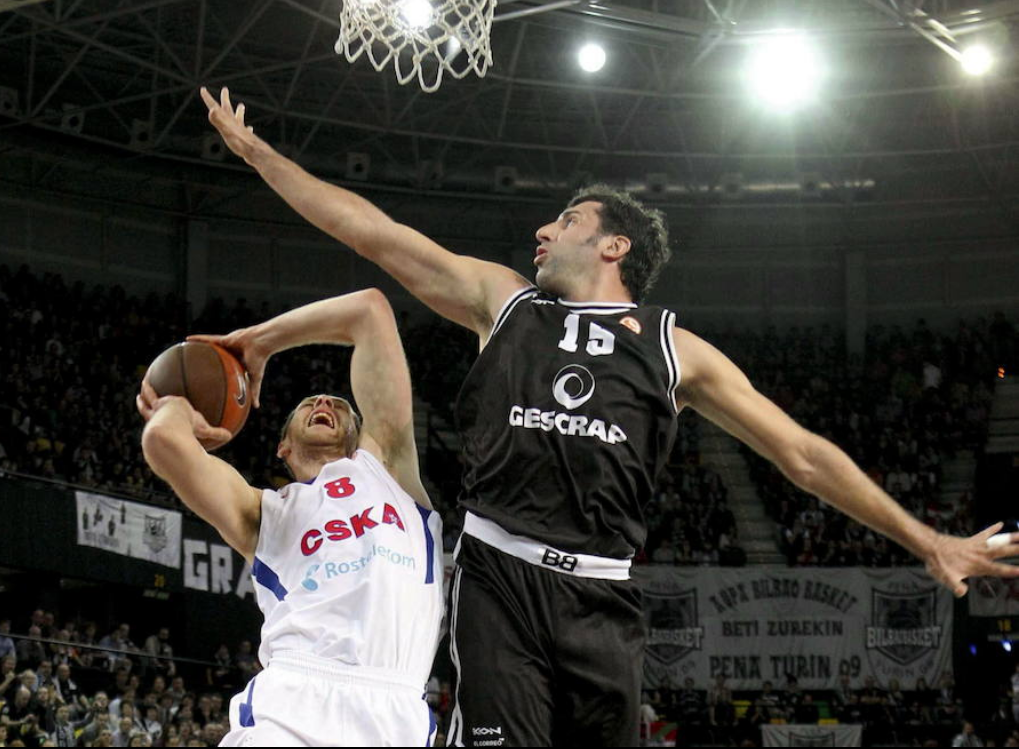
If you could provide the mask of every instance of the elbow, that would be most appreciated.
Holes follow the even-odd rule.
[[[142,436],[142,451],[147,464],[160,477],[165,478],[165,471],[167,465],[178,448],[177,441],[171,430],[155,422],[151,422],[145,426]]]
[[[803,437],[786,448],[777,463],[785,476],[798,487],[808,493],[815,494],[814,487],[818,473],[817,462],[818,449],[822,447],[819,437],[805,431]]]
[[[374,333],[384,326],[395,326],[395,314],[389,301],[385,294],[376,288],[368,288],[357,293],[359,306],[361,312],[360,319],[364,330],[370,334]]]

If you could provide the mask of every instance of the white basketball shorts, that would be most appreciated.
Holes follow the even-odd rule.
[[[436,729],[432,714],[424,699],[423,684],[415,684],[404,674],[363,667],[353,667],[297,653],[275,655],[267,669],[254,677],[242,692],[233,697],[230,704],[230,730],[219,746],[433,746]]]

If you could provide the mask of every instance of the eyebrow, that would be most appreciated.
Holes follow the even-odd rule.
[[[559,221],[570,216],[575,216],[582,217],[583,214],[579,211],[574,209],[567,209],[560,214]]]

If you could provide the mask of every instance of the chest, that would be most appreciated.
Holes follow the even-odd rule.
[[[285,497],[284,520],[288,530],[277,537],[286,548],[278,550],[303,560],[324,553],[354,552],[361,547],[382,543],[395,549],[409,544],[412,503],[393,482],[359,466],[352,460],[332,465],[310,485],[291,485]]]

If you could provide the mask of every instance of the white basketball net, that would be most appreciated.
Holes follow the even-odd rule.
[[[473,70],[480,78],[484,76],[491,62],[490,32],[496,0],[343,0],[340,18],[340,34],[335,46],[336,54],[342,54],[351,64],[364,53],[378,72],[392,61],[398,82],[402,85],[416,77],[425,92],[433,92],[440,86],[444,72],[461,79]]]

